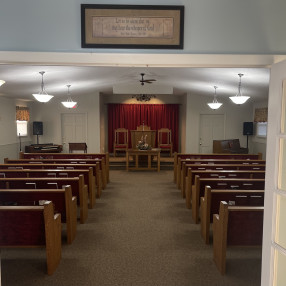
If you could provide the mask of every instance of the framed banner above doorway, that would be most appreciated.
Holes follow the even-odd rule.
[[[138,48],[143,49],[183,49],[184,25],[184,6],[174,6],[130,5],[109,5],[87,4],[81,4],[81,24],[82,48],[130,48],[134,49]]]

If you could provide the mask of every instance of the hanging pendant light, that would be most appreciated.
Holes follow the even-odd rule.
[[[0,86],[1,86],[6,82],[4,80],[0,80]]]
[[[241,78],[244,74],[239,73],[239,75],[238,73],[240,79],[239,82],[238,88],[238,92],[235,96],[229,97],[235,104],[243,104],[251,97],[247,96],[243,96],[241,93]]]
[[[222,104],[223,103],[219,103],[217,100],[216,96],[216,92],[217,86],[214,86],[215,91],[214,96],[213,102],[209,103],[208,104],[209,107],[214,110],[219,109]]]
[[[67,108],[75,108],[77,104],[77,102],[74,102],[71,97],[70,94],[69,89],[71,85],[67,85],[68,89],[68,94],[67,92],[68,97],[67,101],[60,102]]]
[[[43,78],[43,76],[45,72],[44,71],[40,71],[42,72],[38,72],[42,75],[41,90],[38,94],[32,94],[37,101],[44,103],[48,102],[50,99],[54,97],[53,95],[49,95],[45,90]]]

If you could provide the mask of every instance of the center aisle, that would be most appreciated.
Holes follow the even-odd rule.
[[[199,232],[199,226],[193,223],[190,210],[186,209],[185,202],[173,182],[173,171],[149,172],[137,172],[115,171],[111,170],[110,175],[110,182],[97,201],[94,209],[89,211],[89,215],[86,225],[78,224],[78,230],[76,238],[72,245],[63,244],[62,259],[58,268],[52,277],[44,274],[42,269],[38,269],[29,275],[31,280],[27,280],[27,272],[21,273],[23,281],[10,277],[9,284],[2,285],[31,285],[50,285],[63,286],[67,285],[102,286],[108,285],[133,286],[158,286],[162,285],[199,286],[216,285],[221,286],[260,285],[260,268],[261,250],[242,250],[238,248],[231,252],[232,262],[225,277],[220,275],[212,259],[212,246],[204,244]],[[13,282],[17,280],[19,284]],[[6,264],[5,260],[1,263]]]

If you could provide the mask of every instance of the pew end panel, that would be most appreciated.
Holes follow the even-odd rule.
[[[233,246],[262,246],[263,228],[263,213],[264,207],[230,206],[223,200],[220,204],[219,214],[215,214],[213,217],[213,256],[215,264],[222,275],[226,274],[226,250],[228,245]]]
[[[0,235],[0,244],[1,248],[7,248],[22,247],[26,248],[35,247],[46,247],[46,255],[47,271],[48,275],[52,275],[55,271],[59,264],[61,259],[61,214],[54,214],[54,208],[52,202],[47,202],[42,206],[0,206],[0,226],[1,230]]]
[[[185,190],[186,196],[185,194],[186,207],[189,209],[191,209],[191,204],[192,194],[192,190],[191,177],[188,175],[185,179],[186,183],[185,184],[186,187]],[[188,171],[189,172],[191,172],[190,168]]]
[[[58,214],[54,215],[54,209],[51,207],[48,208],[46,206],[44,209],[45,224],[46,242],[47,267],[47,271],[49,275],[53,274],[60,262],[61,258],[61,216],[62,215]],[[45,205],[47,204],[46,202]]]
[[[102,193],[102,176],[99,163],[97,163],[95,168],[96,174],[96,185],[97,189],[96,196],[98,198],[100,198]]]
[[[181,178],[180,180],[181,184],[180,182],[181,194],[184,199],[186,197],[185,184],[186,180],[185,182],[186,173],[185,175],[186,171],[186,162],[182,162],[181,171]]]
[[[181,158],[178,158],[177,165],[177,172],[176,170],[177,174],[176,176],[177,178],[177,187],[178,191],[180,189],[181,179]]]
[[[77,200],[75,196],[72,196],[71,186],[67,186],[63,189],[7,189],[9,190],[1,189],[0,192],[0,205],[6,205],[7,202],[14,202],[18,205],[25,206],[41,205],[41,201],[52,201],[54,206],[55,212],[61,214],[61,219],[62,223],[66,223],[66,229],[67,243],[70,244],[72,243],[75,237],[77,228]]]
[[[246,190],[238,189],[240,190],[224,189],[212,189],[206,185],[204,197],[201,197],[200,215],[201,221],[200,228],[201,226],[201,235],[205,243],[209,244],[211,224],[213,221],[213,214],[219,213],[220,201],[226,201],[229,205],[238,206],[264,206],[264,190]]]
[[[89,207],[91,210],[94,206],[96,202],[96,179],[93,174],[93,169],[91,166],[89,169],[88,182],[89,190],[88,188],[89,194]]]
[[[219,271],[222,275],[224,275],[226,270],[226,250],[227,232],[228,214],[228,210],[226,202],[222,202],[220,209],[219,214],[214,214],[213,217],[213,231],[214,235],[213,240],[213,258],[216,265]]]
[[[84,184],[84,180],[83,175],[80,175],[79,178],[79,191],[80,209],[80,222],[81,224],[85,223],[88,217],[88,190],[87,185]]]
[[[205,189],[205,196],[200,198],[201,202],[200,214],[201,222],[201,235],[203,239],[206,244],[209,244],[210,228],[210,210],[211,194],[211,190],[210,186],[206,186]]]
[[[69,185],[65,187],[66,195],[65,194],[66,211],[67,237],[67,243],[70,244],[74,241],[76,235],[77,229],[77,200],[76,196],[72,196],[72,190],[70,185]]]
[[[176,183],[177,173],[177,164],[178,154],[176,151],[174,154],[174,169],[173,178],[173,182]]]
[[[198,224],[199,222],[199,209],[200,191],[200,180],[199,176],[196,175],[195,178],[195,183],[192,187],[192,217],[195,223]]]

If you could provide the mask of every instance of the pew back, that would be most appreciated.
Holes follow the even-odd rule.
[[[214,165],[209,164],[205,165],[199,164],[188,164],[185,162],[182,163],[181,179],[180,184],[181,190],[183,197],[186,192],[186,177],[187,177],[189,173],[189,169],[194,170],[202,170],[200,171],[207,170],[246,170],[261,171],[265,171],[265,164],[255,164],[251,165],[247,164],[212,164]]]
[[[47,272],[49,275],[53,274],[59,264],[61,257],[61,219],[60,214],[54,214],[53,204],[51,202],[47,202],[42,206],[0,206],[0,247],[46,247],[46,252]]]
[[[72,195],[72,191],[70,186],[67,186],[63,189],[11,189],[7,190],[3,189],[0,189],[0,205],[4,205],[12,202],[17,204],[15,205],[26,205],[24,206],[40,205],[41,201],[52,201],[54,205],[55,212],[61,214],[61,221],[66,223],[67,235],[67,241],[69,245],[74,239],[76,234],[77,218],[77,204],[76,197]]]
[[[207,186],[206,185],[204,197],[201,197],[200,218],[201,216],[201,235],[207,245],[209,243],[210,235],[210,225],[213,220],[213,215],[219,212],[220,201],[226,201],[229,205],[244,206],[264,206],[264,190],[214,190]]]
[[[4,160],[4,164],[24,164],[22,163],[36,164],[40,163],[45,164],[54,164],[58,165],[61,164],[76,164],[80,166],[80,165],[89,164],[94,164],[99,163],[99,167],[101,172],[102,186],[103,189],[105,189],[107,182],[107,180],[105,168],[105,164],[104,159],[51,159],[43,159],[39,158],[33,159],[11,159],[5,158]]]
[[[235,206],[229,206],[224,200],[220,204],[219,214],[215,214],[213,218],[213,251],[215,263],[221,274],[224,275],[226,270],[226,249],[228,245],[251,246],[262,246],[263,228],[263,215],[264,207]]]
[[[99,163],[93,164],[46,164],[40,162],[35,164],[36,163],[20,163],[22,161],[19,161],[19,163],[15,163],[0,164],[0,169],[3,170],[7,169],[10,170],[16,170],[27,169],[31,170],[36,169],[48,169],[69,170],[86,170],[92,168],[93,172],[93,176],[95,177],[95,183],[97,191],[96,192],[96,196],[100,198],[102,191],[102,176],[101,171],[99,167]]]
[[[78,170],[78,169],[74,170],[70,170],[48,169],[12,169],[14,170],[8,169],[1,169],[0,165],[0,177],[7,178],[29,178],[27,177],[34,178],[42,178],[51,177],[49,178],[55,177],[62,178],[60,177],[67,178],[78,177],[83,174],[84,181],[88,188],[89,198],[89,208],[93,208],[95,204],[96,193],[95,180],[92,167],[90,167],[87,169]]]
[[[216,154],[212,153],[208,154],[195,154],[177,153],[175,151],[174,156],[174,181],[176,184],[177,180],[177,168],[179,159],[212,159],[210,158],[223,159],[227,158],[230,159],[239,159],[262,160],[262,153],[254,154]]]
[[[185,178],[186,184],[185,192],[186,204],[187,208],[190,208],[191,206],[192,187],[195,183],[195,177],[198,176],[201,178],[235,178],[242,179],[240,178],[259,179],[265,179],[265,171],[249,170],[194,170],[190,168],[189,170],[188,168],[188,175],[186,179]]]
[[[200,197],[204,196],[205,186],[209,186],[213,189],[231,189],[254,190],[264,190],[265,184],[265,179],[231,179],[229,178],[225,179],[201,178],[197,175],[195,178],[195,183],[192,189],[192,217],[196,224],[199,222],[199,213]]]
[[[177,185],[178,189],[180,188],[182,173],[182,166],[184,162],[187,164],[200,164],[205,165],[224,164],[239,164],[252,165],[265,164],[265,160],[249,159],[231,159],[227,158],[221,159],[222,158],[214,159],[213,158],[207,159],[183,159],[179,158],[178,160],[177,169],[178,174],[177,175]]]
[[[20,159],[24,159],[39,158],[39,157],[44,158],[49,158],[56,159],[54,158],[63,159],[67,159],[71,158],[71,159],[75,158],[82,159],[102,159],[104,162],[105,166],[105,170],[107,182],[109,182],[109,153],[84,153],[86,154],[78,153],[40,153],[42,154],[36,153],[28,153],[20,152],[19,157]]]
[[[77,197],[77,201],[79,205],[80,209],[80,222],[84,224],[87,219],[88,215],[88,194],[87,187],[84,183],[83,174],[78,177],[74,178],[0,178],[0,189],[59,189],[63,189],[66,185],[70,185],[72,189],[72,195]]]

